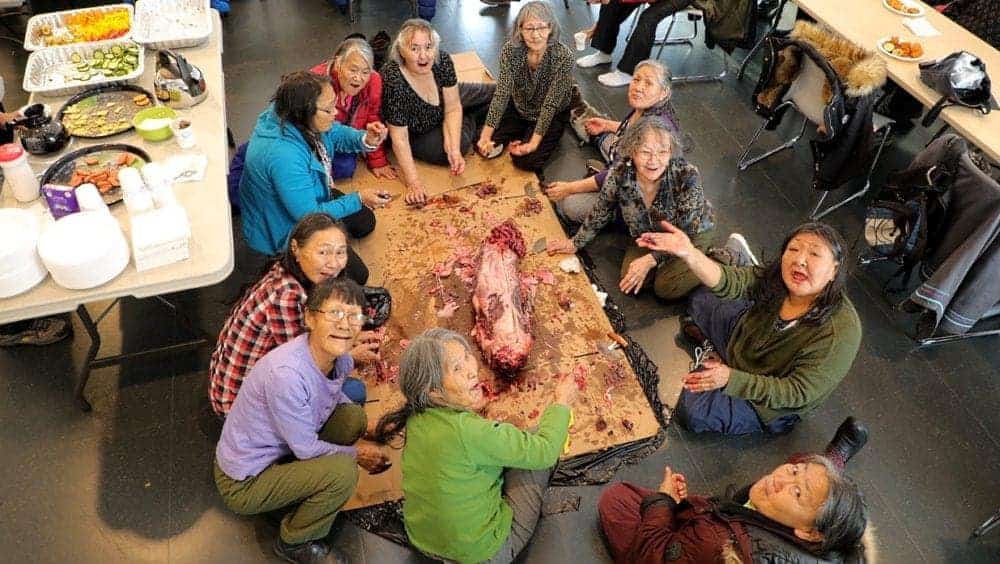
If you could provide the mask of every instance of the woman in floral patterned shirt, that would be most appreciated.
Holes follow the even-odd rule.
[[[656,229],[664,219],[683,230],[699,249],[706,250],[712,241],[715,220],[711,205],[705,197],[698,169],[681,158],[672,158],[675,142],[671,133],[662,120],[649,116],[641,119],[629,128],[620,143],[620,154],[626,158],[613,166],[600,192],[599,198],[574,238],[551,241],[548,246],[549,253],[573,253],[587,245],[602,228],[613,220],[617,208],[621,213],[630,235],[636,239],[644,232]],[[657,297],[670,300],[682,298],[698,285],[699,281],[683,262],[666,254],[647,251],[632,242],[626,251],[621,270],[620,288],[622,292],[635,294],[651,283]]]

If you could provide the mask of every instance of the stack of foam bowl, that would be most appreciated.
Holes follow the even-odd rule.
[[[0,209],[0,298],[12,297],[32,288],[45,279],[48,273],[37,251],[40,230],[39,219],[35,214],[26,210],[14,208]]]
[[[38,252],[56,283],[67,289],[88,289],[104,284],[119,275],[129,262],[129,247],[117,221],[108,214],[96,212],[80,212],[63,217],[47,228],[42,234],[38,244]]]

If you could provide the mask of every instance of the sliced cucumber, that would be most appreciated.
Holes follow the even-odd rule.
[[[79,53],[72,53],[71,56],[71,62],[78,64],[82,62],[83,62],[83,60]]]

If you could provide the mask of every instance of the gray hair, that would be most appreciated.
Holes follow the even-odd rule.
[[[548,45],[553,45],[559,41],[561,29],[560,25],[547,1],[535,0],[525,4],[518,13],[511,31],[511,40],[514,45],[519,46],[524,45],[520,27],[529,16],[547,23],[550,27],[550,33],[547,42]]]
[[[445,406],[432,398],[435,392],[439,393],[443,391],[443,377],[447,354],[445,347],[446,343],[458,343],[468,353],[472,352],[471,346],[463,336],[451,330],[443,328],[432,328],[414,338],[400,357],[398,378],[400,389],[407,402],[399,409],[385,414],[379,421],[376,428],[375,437],[378,442],[386,442],[394,435],[400,432],[410,416],[430,408]]]
[[[333,66],[337,67],[352,55],[357,55],[361,57],[369,67],[369,70],[374,70],[374,54],[372,49],[368,42],[360,38],[350,38],[343,41],[336,50],[333,57]]]
[[[868,509],[858,486],[851,478],[847,476],[826,457],[819,455],[812,455],[806,459],[807,462],[820,465],[825,469],[828,482],[828,493],[826,499],[818,510],[814,527],[823,537],[821,548],[822,552],[834,551],[845,553],[859,549],[868,522]]]
[[[649,68],[656,72],[658,77],[658,81],[661,87],[669,90],[671,87],[672,77],[672,73],[667,65],[656,59],[647,59],[638,63],[633,70],[633,76],[640,70],[644,68]]]
[[[419,31],[423,31],[429,34],[432,48],[435,54],[433,59],[437,60],[441,38],[428,21],[420,18],[412,18],[405,21],[402,25],[396,37],[390,47],[389,54],[390,59],[400,65],[404,64],[400,51],[404,43],[408,45],[414,34]]]
[[[661,137],[665,137],[671,152],[671,158],[678,154],[677,143],[675,137],[662,119],[656,116],[643,116],[635,123],[628,126],[618,143],[616,150],[623,158],[631,158],[641,145],[647,134],[651,132]]]

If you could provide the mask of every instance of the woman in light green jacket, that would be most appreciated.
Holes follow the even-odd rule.
[[[554,402],[545,409],[534,432],[522,431],[512,425],[488,420],[477,414],[486,404],[478,376],[478,356],[462,335],[437,327],[414,339],[401,357],[399,383],[406,400],[404,407],[383,417],[375,433],[383,442],[406,426],[406,442],[402,456],[404,522],[411,544],[430,557],[461,562],[512,562],[529,542],[540,514],[542,496],[567,437],[571,406],[576,396],[576,385],[571,377],[557,383]]]

